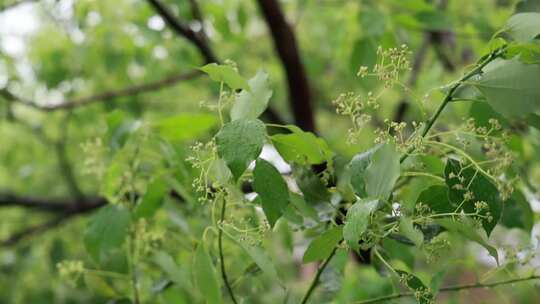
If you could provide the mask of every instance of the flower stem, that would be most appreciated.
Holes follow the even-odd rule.
[[[218,243],[220,262],[221,272],[224,283],[233,303],[236,304],[238,303],[235,297],[226,272],[225,265],[223,250],[223,229],[218,229]],[[220,221],[219,226],[223,223],[225,215],[227,201],[223,197],[222,201],[222,205],[220,217]]]

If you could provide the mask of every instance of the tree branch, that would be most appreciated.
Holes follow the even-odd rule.
[[[201,12],[196,0],[190,0],[190,4],[193,16],[201,23],[202,30],[198,33],[196,33],[175,16],[158,0],[146,0],[177,34],[187,39],[195,44],[201,54],[207,63],[219,63],[220,61],[214,53],[209,45],[208,40],[204,31],[204,20]],[[281,124],[286,124],[285,120],[271,107],[268,107],[264,114],[271,122]]]
[[[540,276],[535,275],[535,276],[505,280],[489,283],[477,283],[461,285],[457,285],[440,288],[438,292],[451,292],[463,290],[482,288],[491,288],[502,285],[514,284],[514,283],[527,281],[540,279]],[[399,298],[410,297],[414,297],[414,292],[405,292],[403,293],[396,294],[360,301],[354,303],[359,304],[371,304],[375,303],[386,302],[390,300],[394,300]]]
[[[24,239],[44,232],[58,226],[67,220],[79,215],[86,214],[107,204],[107,200],[100,197],[88,197],[80,199],[68,199],[40,198],[20,196],[12,194],[0,193],[0,207],[9,206],[16,206],[30,209],[40,211],[55,213],[54,218],[43,223],[29,227],[14,233],[7,239],[0,241],[0,247],[12,246]]]
[[[194,70],[193,71],[172,75],[156,81],[130,86],[115,90],[106,91],[92,95],[73,99],[62,102],[55,103],[52,105],[40,105],[32,101],[16,96],[4,88],[0,90],[0,95],[11,101],[17,101],[34,108],[44,111],[67,110],[86,105],[97,102],[102,102],[122,97],[131,96],[154,91],[177,84],[179,82],[185,80],[190,80],[203,74],[200,71]]]
[[[66,216],[57,216],[53,218],[53,219],[37,225],[29,227],[14,233],[8,238],[0,242],[0,247],[6,247],[13,246],[24,239],[33,235],[42,233],[58,226],[63,222],[69,218]]]
[[[0,193],[0,207],[20,207],[43,212],[71,214],[75,213],[84,213],[103,206],[107,203],[107,199],[100,197],[84,197],[79,199],[65,198],[47,198],[27,196],[23,196],[10,193]]]
[[[187,25],[175,17],[173,13],[162,3],[158,0],[146,0],[154,9],[164,20],[168,25],[171,29],[179,35],[187,39],[196,46],[206,62],[209,63],[218,62],[217,58],[204,37],[198,33],[194,31]]]
[[[289,93],[289,102],[295,119],[295,123],[301,128],[307,131],[315,131],[316,129],[312,104],[312,99],[307,76],[301,60],[295,36],[283,13],[277,0],[258,0],[259,6],[271,32],[275,47],[286,73]]]

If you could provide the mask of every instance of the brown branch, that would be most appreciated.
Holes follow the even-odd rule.
[[[217,58],[204,37],[198,33],[194,31],[187,25],[177,18],[174,15],[165,5],[158,0],[146,0],[154,9],[164,20],[173,31],[179,35],[185,38],[195,45],[207,63],[218,62]]]
[[[195,19],[201,23],[201,28],[204,29],[204,23],[203,25],[204,20],[199,6],[196,0],[189,0],[190,5],[192,14]]]
[[[30,209],[40,211],[55,213],[54,218],[44,222],[24,229],[16,232],[6,239],[0,242],[0,247],[12,246],[27,238],[44,232],[58,226],[67,220],[79,215],[86,214],[107,204],[107,200],[103,198],[99,197],[76,199],[67,199],[41,198],[21,196],[10,194],[4,194],[0,193],[0,207],[9,206],[16,206]]]
[[[201,23],[202,30],[198,33],[196,33],[175,16],[158,0],[146,0],[153,6],[156,11],[176,33],[192,42],[197,48],[207,63],[219,63],[220,61],[214,53],[209,45],[208,40],[204,31],[204,19],[196,0],[190,0],[190,3],[193,16]],[[270,122],[281,124],[286,124],[285,120],[281,118],[277,111],[270,107],[268,107],[264,114]]]
[[[0,193],[0,207],[20,207],[38,211],[69,214],[74,213],[84,213],[100,207],[106,204],[107,200],[101,197],[84,197],[79,199],[67,198],[48,198],[27,196],[23,196],[10,193]]]
[[[56,216],[51,220],[32,226],[16,232],[6,239],[1,241],[0,242],[0,247],[6,247],[13,246],[25,239],[34,235],[39,234],[46,231],[59,226],[63,222],[69,218],[65,216]]]
[[[176,74],[151,82],[139,84],[118,89],[106,91],[92,95],[76,98],[61,102],[56,102],[51,105],[40,105],[35,102],[15,95],[5,88],[0,90],[0,95],[9,101],[14,101],[34,108],[43,111],[49,112],[59,110],[68,110],[98,102],[103,102],[118,98],[136,95],[155,91],[175,85],[180,82],[185,80],[189,80],[204,74],[197,70]],[[264,114],[271,123],[285,124],[287,123],[273,108],[269,107]],[[185,27],[180,21],[176,21],[171,13],[167,11],[161,3],[152,0],[147,1],[157,3],[159,7],[165,9],[166,13],[169,18],[173,18],[173,23],[182,28]],[[207,61],[214,62],[219,62],[206,44],[212,56],[204,55],[203,49],[199,49]],[[200,11],[194,0],[190,0],[195,7],[194,10],[198,11],[198,18],[202,18]],[[185,30],[194,32],[186,26]],[[195,38],[205,40],[204,34],[202,38]],[[205,44],[207,42],[203,41],[201,43]]]
[[[314,131],[316,129],[312,104],[312,99],[307,76],[301,60],[295,36],[290,26],[287,22],[279,4],[277,0],[258,0],[259,6],[271,32],[275,47],[286,73],[289,93],[289,102],[297,125],[307,131]]]
[[[12,246],[24,239],[43,233],[60,225],[66,221],[80,215],[87,214],[108,204],[107,198],[99,197],[67,198],[48,198],[25,196],[8,193],[0,193],[0,207],[19,207],[28,209],[34,211],[44,212],[54,214],[53,218],[37,225],[31,226],[16,232],[6,239],[0,241],[0,247],[7,246]],[[176,191],[169,190],[169,196],[179,202],[185,202],[184,198]]]
[[[192,79],[198,76],[202,75],[202,73],[194,69],[193,71],[172,75],[156,81],[134,85],[115,90],[106,91],[92,95],[72,99],[67,101],[56,103],[52,105],[40,105],[32,101],[26,100],[12,94],[6,89],[0,90],[0,96],[12,101],[18,101],[24,104],[44,111],[67,110],[97,102],[101,102],[123,97],[131,96],[154,91],[177,84],[180,81]]]

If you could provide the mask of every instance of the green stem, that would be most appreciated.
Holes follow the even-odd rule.
[[[230,283],[226,272],[225,265],[223,250],[223,229],[218,229],[218,245],[220,261],[221,272],[224,283],[233,303],[237,304],[238,303],[234,295],[233,290]],[[222,205],[220,217],[220,225],[223,223],[225,215],[226,207],[226,199],[222,199],[223,202]]]
[[[139,304],[140,303],[140,299],[138,287],[138,280],[136,271],[135,250],[135,242],[133,232],[131,232],[128,241],[128,258],[129,270],[129,274],[131,278],[131,284],[133,295],[133,301],[135,304]]]
[[[222,111],[222,103],[221,105],[224,84],[223,80],[221,83],[220,81],[220,87],[218,101],[218,112],[220,121],[220,125],[222,126],[224,125],[224,121]]]
[[[84,271],[85,274],[90,275],[106,277],[125,280],[129,278],[127,275],[120,273],[108,271],[101,270],[95,269],[91,269],[85,268]]]
[[[327,258],[319,268],[308,289],[306,293],[302,299],[301,304],[306,304],[317,285],[318,285],[319,279],[322,273],[329,263],[334,256],[338,248],[339,247],[335,246],[328,258]]]
[[[376,247],[373,247],[373,251],[374,253],[381,262],[387,267],[389,271],[395,275],[397,275],[396,270],[382,257]]]
[[[451,86],[449,90],[445,96],[440,106],[432,116],[426,123],[420,136],[423,138],[426,136],[442,112],[448,104],[453,100],[453,96],[457,89],[465,82],[472,77],[480,73],[484,67],[502,54],[502,52],[505,48],[503,47],[492,52],[480,63],[476,67],[466,74]],[[414,145],[409,148],[409,150],[399,159],[402,164],[415,149]]]
[[[436,175],[425,172],[419,172],[409,171],[403,173],[402,176],[407,177],[418,176],[429,177],[437,180],[442,182],[446,181],[441,177]]]
[[[457,285],[440,288],[438,292],[453,292],[463,290],[482,288],[490,288],[502,285],[506,285],[521,282],[540,279],[540,276],[532,276],[530,277],[518,278],[494,282],[485,284],[481,283],[477,283],[461,285]],[[410,297],[414,296],[414,292],[403,292],[405,293],[394,294],[366,300],[355,302],[357,304],[369,304],[385,302],[399,298]]]

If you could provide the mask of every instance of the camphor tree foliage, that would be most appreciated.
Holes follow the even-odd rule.
[[[540,1],[389,0],[381,1],[252,0],[190,1],[147,0],[97,1],[0,1],[0,19],[26,6],[40,26],[25,38],[26,50],[13,53],[3,46],[0,61],[1,142],[0,199],[3,220],[0,224],[0,303],[485,303],[538,303],[538,243],[533,229],[540,182]],[[0,34],[2,46],[10,34]]]

